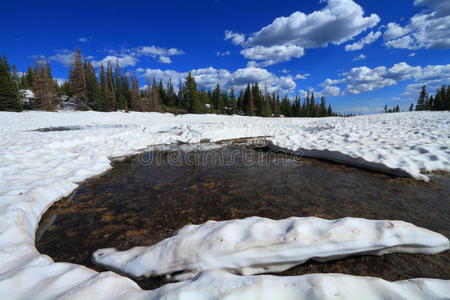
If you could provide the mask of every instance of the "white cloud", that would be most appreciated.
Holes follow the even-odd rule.
[[[376,41],[382,34],[380,31],[375,32],[371,31],[370,33],[358,41],[352,44],[346,45],[345,48],[346,51],[353,51],[360,50],[366,45],[368,45]]]
[[[168,64],[172,63],[172,61],[170,57],[164,56],[159,56],[159,62],[163,63]]]
[[[99,67],[102,65],[107,66],[105,65],[109,62],[115,66],[118,62],[121,68],[122,67],[135,66],[138,61],[139,60],[135,57],[127,55],[123,56],[122,57],[109,55],[99,61],[93,60],[91,61],[94,67]]]
[[[242,45],[245,41],[245,34],[241,33],[237,33],[229,30],[226,30],[225,33],[225,40],[231,40],[232,43],[236,45]]]
[[[227,56],[231,54],[231,53],[230,51],[226,51],[222,52],[218,51],[216,52],[216,56]]]
[[[388,29],[384,32],[383,37],[385,40],[389,40],[398,38],[403,36],[409,33],[410,31],[409,29],[401,27],[400,25],[390,22],[392,23],[388,23],[387,28]]]
[[[152,45],[153,46],[143,46],[136,48],[125,50],[125,53],[129,53],[134,55],[132,56],[147,56],[155,58],[157,57],[164,56],[166,57],[178,55],[184,55],[185,53],[184,51],[174,48],[163,48]]]
[[[360,61],[366,59],[366,56],[364,54],[360,54],[360,55],[354,58],[353,61]]]
[[[432,8],[432,9],[438,13],[443,15],[446,14],[450,14],[450,2],[447,0],[415,0],[414,5],[417,6],[424,6]]]
[[[310,76],[310,74],[296,74],[294,78],[298,80],[303,80]]]
[[[413,50],[418,49],[450,49],[450,1],[446,0],[416,0],[413,5],[420,6],[428,6],[431,10],[421,12],[412,17],[407,25],[403,26],[396,23],[389,23],[384,34],[385,43],[388,47]]]
[[[73,52],[69,50],[65,49],[61,50],[59,50],[59,53],[49,57],[49,60],[54,61],[55,61],[64,65],[65,66],[70,66],[72,62],[73,58]]]
[[[195,69],[191,71],[192,74],[195,78],[198,86],[211,89],[218,83],[225,89],[229,89],[233,86],[237,90],[244,89],[247,84],[258,83],[262,86],[267,84],[269,92],[273,92],[277,91],[281,93],[290,93],[295,89],[296,84],[291,77],[276,76],[276,75],[264,69],[254,67],[239,69],[233,72],[231,72],[225,69],[217,69],[210,67],[209,68]],[[179,72],[172,70],[150,69],[149,67],[142,76],[152,79],[153,78],[160,79],[166,82],[170,79],[176,84],[180,79],[184,82],[188,72]]]
[[[164,48],[152,45],[153,46],[142,46],[135,48],[127,49],[123,49],[121,53],[122,56],[131,56],[137,58],[143,56],[157,58],[159,62],[166,64],[172,63],[172,59],[169,57],[179,55],[184,55],[185,53],[184,51],[174,48]]]
[[[139,62],[139,58],[143,56],[155,58],[161,63],[168,64],[172,63],[171,55],[172,56],[185,54],[184,51],[174,48],[163,48],[155,46],[142,46],[137,48],[123,49],[120,51],[110,50],[106,51],[111,55],[108,55],[102,59],[98,60],[91,56],[86,56],[85,58],[91,61],[94,67],[98,67],[101,65],[106,65],[107,61],[114,64],[118,61],[121,67],[135,66]],[[50,60],[58,62],[69,67],[72,61],[73,53],[71,50],[64,49],[62,50],[58,50],[57,54],[49,57]]]
[[[415,57],[416,55],[416,53],[412,52],[414,53],[411,53],[407,56],[411,57]]]
[[[83,43],[88,42],[93,39],[91,38],[93,37],[80,37],[78,40],[78,42],[82,42]]]
[[[296,45],[285,45],[281,46],[275,46],[267,47],[259,46],[243,49],[240,53],[246,58],[251,60],[262,61],[256,65],[264,66],[268,66],[277,63],[281,62],[290,61],[292,57],[298,58],[304,56],[304,49]]]
[[[330,43],[338,45],[352,39],[364,31],[374,26],[379,23],[380,19],[378,15],[374,14],[365,17],[363,8],[352,0],[333,0],[323,1],[320,2],[327,2],[326,6],[320,10],[307,14],[298,11],[293,13],[289,16],[276,18],[272,23],[264,27],[257,32],[252,34],[246,39],[245,35],[241,33],[237,33],[227,30],[225,33],[225,40],[231,40],[235,45],[240,45],[245,48],[240,53],[252,61],[248,63],[248,66],[266,66],[281,62],[288,61],[292,58],[297,58],[304,55],[304,49],[311,48],[325,47]],[[372,35],[365,40],[369,43],[368,39],[373,38]],[[382,33],[374,33],[377,35]]]
[[[315,11],[310,14],[305,14],[301,12],[295,12],[288,17],[280,17],[274,20],[273,23],[263,28],[251,36],[246,43],[250,46],[263,46],[268,47],[278,45],[296,44],[305,48],[310,48],[323,47],[331,43],[338,45],[352,39],[363,31],[376,25],[380,20],[377,14],[373,14],[364,18],[364,11],[361,6],[350,0],[328,0],[326,7],[318,11]]]
[[[339,96],[341,93],[341,91],[339,87],[333,86],[325,86],[322,92],[324,95],[329,96]]]
[[[358,94],[389,86],[396,85],[398,82],[408,80],[414,80],[421,85],[428,84],[438,80],[441,83],[450,82],[450,65],[432,65],[424,67],[418,66],[411,66],[404,62],[401,62],[389,68],[382,66],[377,67],[372,69],[365,66],[351,69],[350,71],[342,74],[340,79],[326,79],[321,85],[324,89],[324,91],[329,91],[340,85],[342,85],[346,94]],[[345,93],[342,91],[341,95]]]

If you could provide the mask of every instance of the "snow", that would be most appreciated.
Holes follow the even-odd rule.
[[[450,171],[450,136],[450,112],[421,112],[390,114],[347,118],[303,119],[277,118],[255,118],[240,116],[194,115],[176,116],[156,113],[44,112],[32,111],[23,113],[0,112],[0,221],[0,299],[46,299],[59,297],[77,299],[101,299],[157,297],[156,292],[144,292],[131,280],[111,272],[98,273],[85,267],[66,263],[55,263],[47,256],[39,254],[34,245],[36,228],[42,215],[49,206],[60,198],[68,195],[84,180],[102,173],[111,168],[110,159],[140,152],[150,145],[181,143],[196,143],[207,139],[213,142],[226,139],[267,136],[273,146],[285,151],[312,150],[333,160],[338,152],[346,159],[346,163],[358,165],[365,161],[367,168],[384,166],[386,170],[396,170],[422,180],[428,180],[427,174],[421,174],[420,170],[432,171],[439,170]],[[227,286],[233,290],[211,292],[211,286],[198,287],[198,292],[194,292],[195,286],[221,278],[226,281],[234,275],[218,275],[210,272],[183,283],[191,297],[237,295],[234,288],[248,283],[246,292],[257,293],[259,289],[268,289],[272,283],[276,293],[298,292],[306,298],[313,293],[323,291],[324,298],[334,285],[342,295],[357,298],[358,291],[367,295],[366,290],[359,290],[357,282],[370,286],[371,295],[376,299],[388,292],[405,295],[418,293],[419,298],[432,298],[440,292],[448,295],[449,281],[421,280],[393,284],[385,282],[375,286],[371,279],[340,275],[341,281],[329,280],[330,275],[315,275],[321,284],[305,294],[293,286],[284,290],[280,287],[292,280],[273,277],[234,277]],[[33,130],[50,127],[73,127],[68,131],[42,132]],[[293,282],[300,285],[310,280],[294,277]],[[174,285],[172,295],[176,296],[182,286]],[[163,288],[168,296],[171,286]]]
[[[378,299],[402,299],[406,300],[425,299],[429,300],[436,299],[449,299],[450,287],[448,281],[435,279],[418,279],[390,282],[377,278],[361,277],[339,274],[315,274],[287,277],[281,277],[264,275],[256,276],[239,276],[224,272],[215,271],[200,273],[194,280],[166,285],[149,293],[149,298],[160,299],[190,299],[194,300],[213,299],[265,299],[269,300],[280,299],[286,300],[293,299],[299,300],[322,299],[353,299],[358,300],[363,299],[367,300]]]
[[[191,278],[199,272],[209,270],[226,270],[237,274],[250,275],[261,273],[281,272],[311,259],[318,261],[328,261],[356,254],[379,255],[393,253],[414,253],[433,254],[450,249],[450,243],[447,238],[437,233],[400,221],[379,221],[356,218],[347,218],[332,220],[310,217],[299,218],[295,217],[277,221],[258,217],[251,217],[246,219],[222,221],[209,221],[200,225],[187,225],[171,237],[149,247],[135,247],[125,251],[118,251],[113,248],[99,249],[93,255],[93,261],[110,269],[119,271],[136,278],[178,274],[174,279],[184,279]]]

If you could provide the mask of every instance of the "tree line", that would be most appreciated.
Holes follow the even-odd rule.
[[[162,80],[149,79],[145,88],[140,88],[137,75],[129,72],[123,72],[118,62],[114,63],[110,62],[100,66],[97,74],[91,62],[83,57],[79,50],[75,50],[72,61],[68,80],[60,85],[52,76],[50,65],[47,61],[35,60],[34,66],[29,68],[24,74],[19,75],[15,67],[10,68],[5,57],[0,58],[0,110],[19,111],[23,109],[20,91],[29,90],[33,91],[34,97],[31,109],[56,110],[62,94],[78,100],[80,110],[113,111],[119,110],[130,111],[148,111],[182,113],[201,113],[238,114],[267,117],[275,116],[296,117],[314,117],[339,116],[333,110],[324,97],[317,101],[313,93],[308,93],[303,101],[298,97],[290,98],[286,95],[282,97],[277,93],[269,93],[266,85],[262,90],[258,83],[249,84],[236,94],[233,87],[229,90],[223,89],[218,83],[213,90],[198,88],[194,76],[189,72],[184,82],[180,79],[176,90],[171,78],[165,85]]]
[[[425,84],[421,90],[416,106],[416,111],[421,111],[426,110],[437,111],[450,110],[450,85],[445,86],[444,84],[441,88],[437,90],[435,95],[429,94],[427,92]],[[412,103],[409,110],[413,110],[413,105]]]

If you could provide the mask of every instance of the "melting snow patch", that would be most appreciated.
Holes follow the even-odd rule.
[[[180,277],[184,279],[206,270],[225,270],[244,275],[273,272],[280,272],[311,259],[319,261],[327,261],[357,254],[381,255],[391,253],[413,253],[434,254],[450,248],[450,241],[440,234],[400,221],[380,221],[355,218],[347,218],[332,220],[310,217],[301,218],[293,217],[282,220],[274,220],[257,217],[251,217],[247,219],[223,221],[209,221],[200,225],[188,225],[179,230],[175,235],[149,247],[137,247],[124,251],[117,251],[111,248],[97,250],[93,255],[94,262],[137,278],[158,276],[184,272]]]
[[[98,273],[82,266],[65,263],[54,263],[49,257],[39,254],[34,245],[36,228],[42,215],[51,204],[75,190],[79,183],[110,168],[110,158],[138,153],[150,145],[182,143],[197,143],[203,140],[217,141],[250,137],[271,136],[272,144],[289,151],[304,149],[341,153],[350,158],[347,162],[363,159],[370,164],[379,164],[391,169],[399,169],[418,179],[429,179],[419,171],[450,170],[450,112],[415,112],[344,118],[304,119],[206,115],[192,115],[174,116],[170,114],[127,112],[44,112],[32,111],[23,113],[0,112],[0,231],[0,299],[48,299],[59,298],[82,299],[157,299],[161,296],[200,299],[231,297],[236,298],[269,298],[321,299],[341,296],[345,298],[375,298],[438,299],[449,298],[450,281],[421,279],[391,283],[377,279],[351,276],[318,274],[287,278],[268,276],[240,276],[222,273],[206,272],[189,281],[166,286],[152,292],[143,291],[131,280],[110,272]],[[417,236],[411,238],[409,246],[402,242],[401,251],[437,251],[437,241],[442,239],[433,234],[433,238],[425,239],[425,232],[431,237],[431,232],[418,229]],[[230,266],[243,273],[253,273],[263,271],[259,265],[262,257],[255,255],[255,264],[248,265],[251,260],[240,257],[237,264]],[[32,130],[50,127],[72,127],[88,129],[50,132],[40,132]],[[350,254],[335,245],[325,257]],[[197,265],[186,269],[204,269],[214,264],[208,260],[204,267]],[[291,254],[281,245],[283,256]],[[361,249],[369,245],[361,241]],[[371,247],[368,251],[383,251]],[[392,240],[384,235],[381,240]],[[249,235],[259,232],[251,229]],[[218,241],[211,241],[212,248]],[[280,229],[275,225],[273,233]],[[269,236],[274,240],[278,240],[277,236]],[[256,253],[250,247],[248,253]],[[194,264],[202,260],[196,257]]]

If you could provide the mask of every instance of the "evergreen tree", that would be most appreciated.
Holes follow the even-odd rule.
[[[409,111],[414,111],[414,105],[412,102],[409,108]]]
[[[246,111],[247,115],[251,116],[255,116],[255,112],[254,97],[254,93],[253,95],[254,89],[249,89],[249,93],[247,103]]]
[[[114,83],[114,77],[112,67],[112,65],[110,61],[108,61],[107,64],[106,80],[108,93],[108,111],[113,111],[117,109],[118,108],[117,104],[116,89]]]
[[[235,88],[231,87],[230,94],[230,114],[235,114],[237,111],[237,102],[235,96],[234,89]]]
[[[224,105],[220,105],[221,99],[221,92],[219,83],[217,83],[212,93],[212,99],[211,97],[213,107],[214,109],[220,112],[222,111],[223,107],[220,107]]]
[[[71,66],[71,69],[69,73],[69,80],[70,86],[73,96],[83,103],[87,103],[87,87],[83,59],[79,49],[76,49],[73,55]]]
[[[7,111],[21,111],[22,109],[21,103],[20,101],[18,89],[16,84],[11,77],[10,68],[8,63],[6,57],[0,57],[0,110]]]
[[[200,104],[200,100],[198,96],[197,86],[195,80],[195,78],[191,75],[190,71],[187,76],[186,80],[184,92],[184,96],[185,100],[188,104],[188,111],[191,113],[201,113],[203,110]]]
[[[177,106],[185,108],[187,108],[187,105],[184,103],[186,102],[184,98],[184,87],[182,83],[182,81],[180,78],[179,83],[179,87],[177,97]]]
[[[267,84],[265,84],[264,92],[264,96],[261,102],[262,102],[261,109],[261,115],[264,117],[271,117],[272,115],[272,111],[270,103],[270,97],[268,93]]]
[[[334,114],[330,104],[329,105],[327,111],[327,116],[333,116]]]
[[[139,82],[137,76],[133,73],[130,77],[131,84],[130,97],[130,109],[137,111],[145,111],[145,107],[144,107],[142,102],[141,101],[140,95]]]
[[[317,116],[323,117],[327,115],[327,113],[326,102],[325,97],[322,96],[321,99],[319,110],[319,115]]]
[[[37,61],[36,59],[33,74],[33,89],[34,95],[37,100],[36,104],[38,108],[44,110],[51,111],[55,110],[58,103],[58,98],[57,85],[52,76],[50,66],[48,62],[44,61]]]
[[[86,61],[84,64],[84,70],[86,83],[86,87],[87,105],[91,108],[95,110],[101,110],[103,109],[102,104],[100,100],[100,89],[99,85],[94,68],[91,63]]]
[[[424,85],[422,88],[418,101],[417,100],[416,111],[426,110],[425,109],[425,108],[428,97],[426,90],[426,86]]]
[[[167,84],[167,105],[172,106],[176,105],[177,100],[176,97],[177,97],[174,90],[171,79],[170,78]]]

